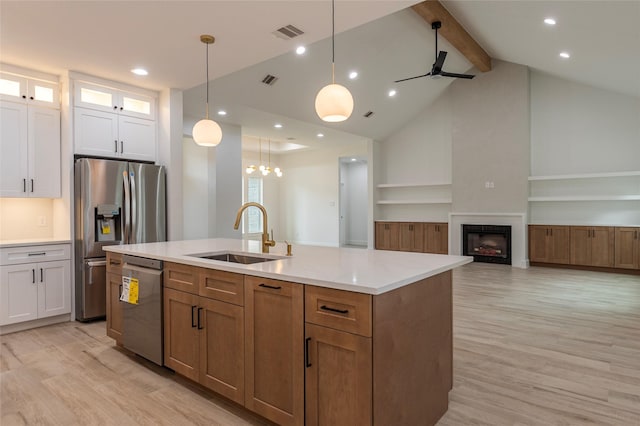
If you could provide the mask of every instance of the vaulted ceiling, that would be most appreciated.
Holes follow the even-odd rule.
[[[313,110],[313,100],[318,90],[330,81],[331,34],[331,9],[329,1],[97,1],[0,1],[0,61],[56,74],[69,69],[152,89],[171,88],[185,89],[185,115],[197,118],[204,113],[204,48],[198,36],[207,32],[217,37],[211,49],[212,105],[229,111],[221,120],[241,125],[247,134],[313,145],[318,143],[317,132],[325,133],[324,141],[369,138],[381,140],[436,100],[452,80],[423,78],[393,85],[394,80],[427,72],[434,60],[434,36],[429,24],[408,8],[417,1],[336,1],[336,81],[348,86],[356,100],[354,114],[347,122],[328,125],[320,121]],[[552,75],[640,97],[640,1],[601,0],[549,1],[537,0],[503,1],[474,1],[444,0],[443,5],[492,58],[521,64]],[[448,51],[445,67],[450,72],[476,72],[464,56],[441,37],[438,49]],[[306,33],[290,41],[273,36],[273,30],[291,23]],[[128,71],[135,66],[146,66],[151,74],[139,78]],[[260,82],[267,73],[280,77],[276,84],[268,87]],[[543,25],[544,17],[554,17],[558,23],[553,28]],[[307,45],[307,53],[299,56],[292,52],[300,44]],[[345,74],[354,69],[360,73],[357,80],[349,80]],[[564,49],[572,54],[568,61],[557,56]],[[398,93],[391,99],[387,94],[393,87]],[[272,128],[276,121],[283,123],[283,129]],[[362,115],[374,111],[368,119]]]

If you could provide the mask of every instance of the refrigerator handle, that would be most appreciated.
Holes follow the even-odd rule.
[[[124,171],[123,174],[124,198],[124,210],[123,214],[124,228],[124,234],[123,243],[127,244],[130,243],[130,211],[131,207],[130,202],[131,199],[130,194],[130,187],[129,180],[128,171]]]
[[[136,191],[135,174],[131,172],[130,177],[130,189],[131,187],[130,196],[130,202],[131,208],[130,213],[130,232],[129,243],[136,243],[140,242],[136,240],[137,226],[137,207],[136,198],[137,200]]]

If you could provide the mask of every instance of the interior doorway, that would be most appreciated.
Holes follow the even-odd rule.
[[[368,243],[367,223],[368,213],[368,170],[367,159],[360,157],[341,157],[339,165],[339,199],[340,247],[357,247],[366,248]]]

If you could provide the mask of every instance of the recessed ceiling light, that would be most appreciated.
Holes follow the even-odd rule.
[[[396,90],[393,89],[388,92],[388,96],[391,97],[395,96],[397,94]]]
[[[319,134],[318,132],[317,137],[320,138],[324,137],[324,134],[320,133]]]
[[[301,55],[305,53],[306,49],[306,47],[304,46],[298,46],[296,49],[296,53],[299,55]]]
[[[130,71],[135,74],[140,76],[144,76],[148,75],[148,71],[142,68],[135,68]]]
[[[282,124],[278,123],[277,123],[273,126],[276,128],[282,128],[283,126]]]
[[[552,18],[545,18],[544,21],[544,23],[551,26],[556,25],[556,20]]]
[[[223,110],[219,110],[217,114],[221,116],[223,116],[227,115],[227,112]]]
[[[570,58],[571,55],[567,52],[562,52],[558,55],[561,57],[566,59]]]
[[[352,163],[353,162],[357,161],[357,159],[355,158],[351,158]]]
[[[356,71],[351,71],[349,74],[349,78],[352,79],[352,80],[357,78],[358,76],[358,72]]]

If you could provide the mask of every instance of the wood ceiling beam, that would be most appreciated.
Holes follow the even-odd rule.
[[[436,21],[440,21],[443,25],[437,32],[444,37],[481,72],[486,72],[491,70],[491,58],[444,7],[438,0],[427,0],[412,6],[412,9],[430,25]]]

